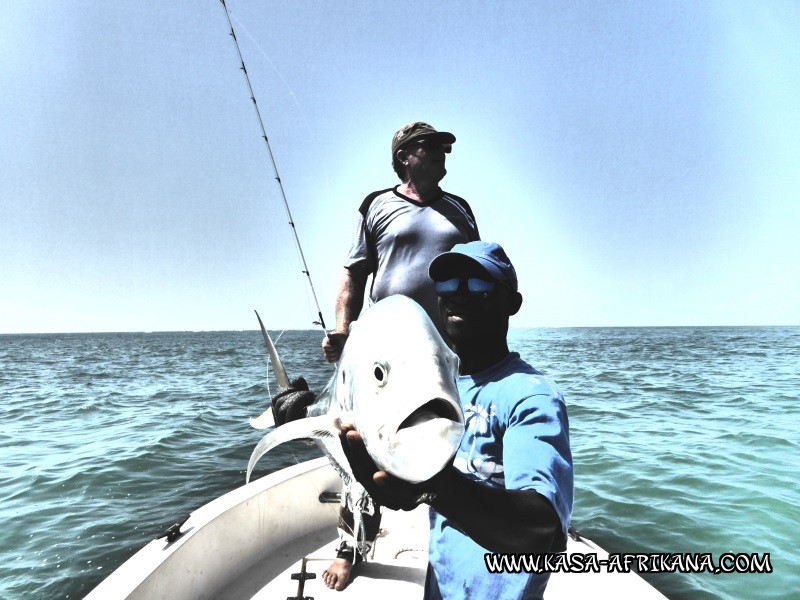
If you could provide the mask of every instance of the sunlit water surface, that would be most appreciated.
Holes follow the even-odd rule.
[[[800,422],[797,403],[800,386],[800,328],[584,328],[511,330],[511,348],[556,380],[567,398],[576,475],[575,527],[611,552],[769,553],[773,574],[664,574],[646,578],[671,599],[771,599],[800,597],[800,507]],[[214,332],[208,333],[96,334],[0,336],[0,442],[3,468],[0,473],[0,599],[81,598],[147,541],[199,506],[242,483],[249,454],[262,434],[248,427],[248,418],[261,413],[268,399],[267,361],[258,332]],[[332,372],[319,356],[320,333],[294,331],[284,333],[278,345],[291,376],[304,374],[314,390],[320,390]],[[277,449],[259,461],[257,476],[318,454],[299,441]]]

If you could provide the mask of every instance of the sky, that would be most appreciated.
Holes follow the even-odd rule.
[[[512,327],[800,325],[800,3],[772,1],[578,2],[549,1],[337,2],[228,0],[230,12],[324,318],[332,327],[337,284],[355,227],[358,204],[369,192],[399,184],[390,166],[390,139],[399,126],[420,119],[457,136],[441,187],[470,201],[484,240],[501,242],[516,266],[524,301]],[[314,328],[314,306],[220,1],[164,2],[77,0],[8,0],[0,9],[0,333],[255,329],[255,308],[270,328]]]

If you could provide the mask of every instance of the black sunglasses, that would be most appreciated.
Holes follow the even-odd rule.
[[[412,142],[408,145],[416,145],[422,148],[427,151],[433,151],[441,149],[446,153],[450,153],[452,150],[452,144],[447,143],[443,143],[432,139],[423,139],[416,141]]]
[[[492,281],[488,281],[475,277],[465,279],[461,278],[452,278],[447,280],[434,282],[435,291],[438,296],[445,298],[453,296],[466,285],[466,291],[469,296],[485,299],[495,291],[496,283]]]

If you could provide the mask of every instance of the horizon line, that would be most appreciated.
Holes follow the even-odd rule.
[[[691,325],[550,325],[528,326],[510,326],[508,331],[519,330],[542,329],[648,329],[683,328],[687,329],[694,328],[791,328],[800,327],[800,324],[762,324],[758,325],[730,324],[725,325],[721,324],[703,325],[695,324]],[[112,330],[90,331],[61,331],[39,332],[0,332],[0,336],[90,335],[142,334],[140,335],[178,333],[218,333],[251,332],[260,333],[259,329],[211,329],[189,330]],[[320,331],[316,328],[302,328],[290,327],[288,328],[267,328],[272,332],[295,331]]]

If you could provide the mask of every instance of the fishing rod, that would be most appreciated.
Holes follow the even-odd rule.
[[[272,151],[261,114],[244,61],[225,0],[220,0],[225,13],[230,30],[230,35],[234,43],[239,59],[242,71],[246,82],[261,131],[261,135],[266,147],[274,173],[274,177],[278,185],[288,221],[292,231],[303,269],[302,273],[306,275],[310,289],[312,293],[319,320],[312,323],[321,326],[326,333],[326,328],[316,293],[305,258],[297,231]]]

